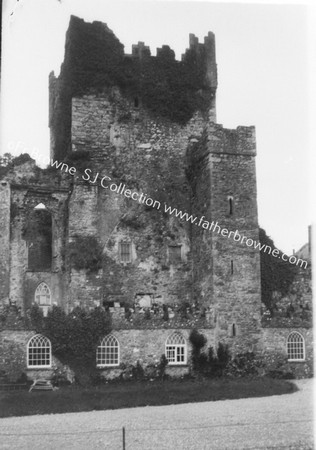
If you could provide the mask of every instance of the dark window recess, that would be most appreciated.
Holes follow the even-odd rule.
[[[231,261],[231,274],[235,273],[234,272],[234,264],[232,259]]]
[[[181,263],[182,260],[181,255],[181,245],[176,245],[178,246],[169,246],[169,263],[172,264],[176,264]]]
[[[137,108],[139,107],[139,101],[138,97],[135,97],[134,100],[134,107]]]
[[[32,212],[28,219],[24,236],[28,244],[28,269],[34,271],[40,271],[51,270],[52,252],[52,221],[51,214],[46,210],[38,210]]]
[[[236,326],[234,323],[232,326],[232,337],[236,337]]]

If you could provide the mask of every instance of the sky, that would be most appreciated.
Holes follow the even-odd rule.
[[[315,10],[307,3],[284,4],[251,2],[244,3],[161,1],[60,0],[4,0],[2,31],[1,118],[1,153],[9,152],[13,154],[28,153],[43,167],[49,163],[48,92],[48,75],[53,70],[58,76],[64,53],[65,36],[71,13],[89,21],[104,21],[124,45],[126,53],[130,53],[132,44],[143,41],[150,46],[152,55],[156,55],[156,48],[168,43],[175,52],[178,60],[188,47],[190,33],[194,33],[202,41],[209,31],[214,31],[216,39],[216,55],[218,68],[217,121],[226,128],[235,128],[240,125],[256,127],[257,147],[257,178],[259,223],[271,237],[279,249],[290,255],[308,241],[307,227],[312,221],[312,197],[313,183],[311,169],[314,161],[312,127],[312,65],[311,28]]]

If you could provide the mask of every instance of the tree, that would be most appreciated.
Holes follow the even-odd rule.
[[[276,308],[276,299],[278,296],[274,293],[280,293],[282,297],[288,294],[290,286],[294,279],[297,270],[296,266],[290,264],[289,262],[277,257],[272,256],[272,251],[276,248],[273,241],[261,227],[259,230],[259,237],[260,243],[271,247],[271,252],[260,251],[261,281],[262,301],[272,314],[273,316],[273,312]]]

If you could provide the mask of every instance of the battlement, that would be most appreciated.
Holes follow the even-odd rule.
[[[229,129],[225,128],[220,124],[211,123],[208,127],[207,149],[211,153],[244,154],[242,155],[256,156],[256,141],[255,126],[239,126],[235,129]]]
[[[144,44],[144,42],[139,41],[138,44],[133,44],[132,47],[132,55],[133,57],[137,57],[141,59],[145,57],[147,57],[151,56],[150,48]]]
[[[217,71],[215,57],[215,41],[213,33],[209,33],[202,44],[194,35],[190,35],[189,40],[190,47],[185,53],[181,61],[176,60],[174,51],[166,44],[157,49],[157,56],[152,56],[149,47],[141,41],[133,45],[131,55],[125,53],[123,45],[105,23],[99,22],[88,23],[72,15],[66,35],[65,56],[61,68],[60,76],[56,79],[51,72],[49,78],[50,102],[49,123],[51,131],[51,156],[61,157],[71,151],[71,99],[90,93],[98,93],[113,87],[118,87],[127,100],[134,104],[134,98],[139,99],[138,103],[142,109],[168,121],[184,125],[199,111],[207,121],[210,116],[215,120],[215,97],[217,85]]]
[[[157,48],[157,58],[162,58],[175,60],[175,53],[168,45],[164,45],[160,48]]]

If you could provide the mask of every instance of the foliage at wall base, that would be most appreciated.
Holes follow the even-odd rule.
[[[76,380],[80,384],[89,384],[96,372],[96,348],[102,338],[111,332],[111,319],[109,314],[101,308],[96,308],[92,311],[86,311],[78,307],[67,315],[60,307],[55,306],[48,313],[47,317],[44,318],[41,311],[37,305],[34,305],[30,312],[30,317],[31,325],[37,332],[43,334],[51,340],[53,355],[57,357],[61,362],[68,365],[75,372]]]

